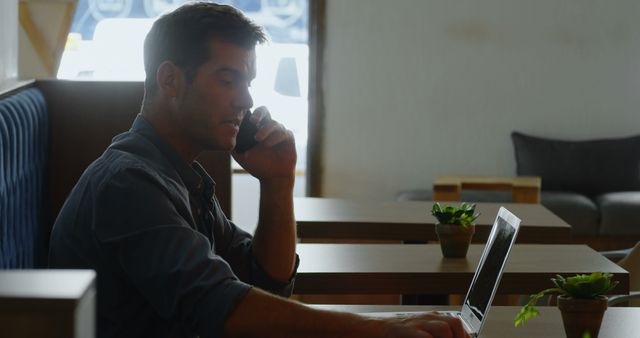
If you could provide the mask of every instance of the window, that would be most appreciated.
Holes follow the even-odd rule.
[[[222,0],[217,2],[231,5],[243,11],[246,15],[265,28],[270,38],[270,42],[257,47],[257,76],[250,89],[256,106],[263,105],[267,106],[275,119],[281,122],[295,133],[298,156],[295,195],[304,197],[306,180],[308,105],[309,43],[309,0]],[[145,76],[142,58],[143,41],[153,22],[158,16],[183,4],[188,0],[78,0],[77,8],[59,68],[58,78],[77,80],[143,81]],[[249,231],[256,225],[259,188],[257,180],[242,171],[238,164],[234,162],[234,173],[232,179],[232,214],[235,222]]]
[[[257,23],[265,27],[271,42],[257,47],[257,76],[252,84],[251,91],[256,105],[266,105],[275,118],[294,132],[298,149],[297,170],[303,173],[306,165],[306,154],[308,110],[308,4],[307,0],[224,0],[215,2],[228,4],[240,9]],[[142,58],[143,41],[153,22],[158,16],[183,4],[188,0],[79,0],[69,36],[62,57],[58,74],[60,79],[90,80],[143,81],[145,76]]]

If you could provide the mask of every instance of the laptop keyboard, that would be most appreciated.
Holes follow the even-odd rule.
[[[420,314],[424,314],[421,312],[395,312],[391,313],[387,313],[394,317],[400,317],[415,316]],[[459,311],[438,311],[437,314],[444,316],[461,318],[460,313]],[[380,313],[371,313],[367,315],[380,316]]]

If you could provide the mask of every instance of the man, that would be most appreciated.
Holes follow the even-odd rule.
[[[260,181],[261,190],[259,224],[253,238],[230,222],[221,211],[214,195],[214,183],[195,159],[204,150],[233,150],[244,113],[254,104],[247,88],[255,75],[255,45],[266,41],[263,31],[232,7],[206,3],[198,3],[184,6],[158,19],[145,39],[144,56],[146,76],[142,108],[130,131],[115,137],[109,149],[85,171],[63,207],[55,223],[51,239],[50,266],[62,268],[93,268],[98,273],[98,336],[105,337],[404,337],[465,337],[460,321],[431,314],[409,319],[377,320],[349,314],[316,310],[274,295],[291,295],[297,263],[293,209],[293,190],[296,155],[293,134],[271,118],[266,108],[258,107],[250,118],[259,128],[254,138],[259,143],[244,153],[232,153],[237,162]]]

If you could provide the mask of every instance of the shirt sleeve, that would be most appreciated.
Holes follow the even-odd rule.
[[[252,286],[237,279],[231,268],[224,259],[212,252],[210,243],[206,237],[191,228],[184,218],[183,201],[177,185],[173,187],[147,171],[130,168],[111,177],[109,181],[96,189],[96,207],[93,226],[97,241],[105,253],[110,255],[118,263],[129,283],[133,285],[162,318],[182,323],[186,327],[204,337],[221,337],[225,320]]]
[[[292,295],[295,282],[295,278],[299,264],[299,258],[297,254],[293,273],[287,281],[276,280],[270,276],[254,257],[252,249],[252,236],[227,219],[219,205],[218,201],[214,199],[214,219],[216,220],[214,226],[214,236],[218,252],[230,265],[235,273],[241,280],[271,293],[285,297],[289,297]]]

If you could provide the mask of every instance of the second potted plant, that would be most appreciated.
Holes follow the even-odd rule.
[[[435,229],[440,242],[442,252],[444,257],[461,258],[466,256],[471,239],[475,231],[475,226],[473,223],[480,214],[475,212],[476,205],[472,204],[462,203],[458,206],[442,206],[437,202],[433,205],[431,213],[438,220]]]
[[[531,296],[529,301],[519,312],[514,321],[515,326],[522,325],[529,319],[536,317],[539,313],[535,307],[536,302],[545,295],[554,294],[558,295],[558,308],[560,309],[567,338],[597,338],[604,313],[607,308],[607,299],[605,295],[617,285],[617,281],[612,282],[610,273],[595,272],[589,275],[578,274],[572,277],[565,278],[559,275],[551,280],[556,287],[544,290]]]

